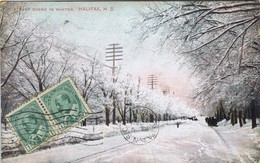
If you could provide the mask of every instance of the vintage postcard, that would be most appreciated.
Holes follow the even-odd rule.
[[[0,2],[0,41],[1,63],[1,162],[5,163],[28,162],[32,163],[95,162],[128,163],[198,163],[224,162],[259,163],[260,159],[260,10],[260,0],[246,1],[111,1],[25,2]]]

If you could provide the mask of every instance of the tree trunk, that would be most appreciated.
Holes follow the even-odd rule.
[[[137,122],[137,114],[134,110],[132,111],[133,113],[134,122]]]
[[[235,124],[237,124],[237,110],[235,108],[234,112],[234,116]]]
[[[129,112],[130,116],[129,114],[129,123],[132,123],[132,110],[130,105],[130,107],[129,110],[130,108]]]
[[[160,123],[161,119],[161,114],[158,114],[158,120]]]
[[[116,124],[116,112],[115,99],[113,95],[113,113],[112,118],[113,124]]]
[[[215,116],[217,120],[218,122],[220,118],[220,110],[218,106],[216,109],[216,111]]]
[[[251,102],[251,107],[250,105],[251,109],[252,125],[252,129],[256,127],[257,127],[256,120],[256,113],[255,104],[255,100],[253,100]]]
[[[251,114],[252,116],[251,110],[250,106],[249,108],[248,106],[247,113],[247,118],[250,119],[251,119]]]
[[[39,83],[39,91],[42,92],[43,92],[43,85],[40,81]]]
[[[108,107],[106,105],[105,108],[105,114],[106,118],[105,116],[106,121],[106,125],[109,126],[110,121],[109,120],[109,113],[110,111]]]
[[[247,111],[245,110],[243,114],[243,124],[246,124],[246,117]]]
[[[221,100],[220,103],[220,108],[221,112],[222,116],[221,114],[222,118],[226,119],[227,118],[225,112],[223,104],[223,100]]]
[[[86,120],[85,118],[82,122],[82,126],[86,126]]]
[[[150,122],[152,123],[154,121],[154,117],[153,114],[150,114]]]
[[[239,123],[241,128],[243,126],[242,121],[242,112],[243,111],[239,110]]]
[[[231,123],[233,127],[235,123],[234,118],[234,111],[231,111],[230,117],[231,119]]]
[[[144,122],[145,122],[145,119],[143,118],[145,118],[143,114],[139,115],[141,116],[141,121]]]
[[[126,125],[126,106],[124,106],[123,117],[123,125]]]
[[[217,110],[217,116],[216,117],[218,122],[221,118],[221,115],[219,107]]]
[[[96,118],[96,125],[98,125],[98,118]]]

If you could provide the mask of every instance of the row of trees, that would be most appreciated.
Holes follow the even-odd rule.
[[[49,28],[43,20],[33,25],[26,17],[25,14],[18,11],[13,11],[12,8],[18,4],[9,3],[6,5],[1,6],[0,38],[1,60],[1,99],[2,117],[9,110],[5,108],[13,108],[22,102],[29,99],[47,88],[51,85],[61,80],[65,76],[72,73],[71,65],[68,64],[70,57],[66,54],[70,54],[70,48],[64,49],[62,44],[58,43],[53,36],[51,32],[44,30]],[[57,59],[51,59],[53,53],[58,54]]]
[[[152,36],[160,34],[160,40],[159,44],[162,49],[171,49],[173,55],[183,60],[185,64],[193,70],[192,74],[200,79],[199,85],[194,95],[195,104],[198,104],[204,114],[212,115],[215,111],[215,104],[224,99],[224,110],[227,114],[231,108],[245,111],[250,104],[252,100],[256,100],[256,108],[259,108],[260,100],[260,37],[259,33],[260,19],[260,4],[259,0],[253,0],[255,1],[239,2],[172,2],[150,3],[146,4],[141,10],[137,22],[134,23],[134,29],[141,30],[140,37],[141,43]]]
[[[117,117],[125,123],[129,117],[126,114],[130,112],[134,122],[135,112],[130,109],[135,106],[139,106],[148,107],[158,114],[177,114],[179,112],[185,115],[191,113],[181,108],[186,107],[179,101],[174,101],[166,97],[159,91],[153,91],[141,87],[139,82],[133,78],[130,74],[121,74],[119,68],[115,73],[114,79],[112,81],[111,68],[103,63],[104,55],[96,51],[92,51],[88,49],[80,49],[76,46],[67,44],[66,42],[60,40],[53,35],[55,31],[43,20],[37,23],[26,20],[26,12],[23,12],[11,10],[14,6],[19,4],[8,3],[7,5],[1,6],[0,40],[1,56],[1,98],[2,120],[4,120],[4,115],[12,109],[48,88],[52,85],[69,76],[73,78],[81,92],[84,99],[90,106],[94,112],[103,112],[106,124],[110,125],[110,120],[115,123]],[[114,108],[118,115],[112,114]],[[168,117],[163,119],[169,119]]]
[[[252,100],[247,108],[243,110],[242,109],[238,110],[235,108],[231,107],[229,111],[230,112],[225,112],[224,104],[224,100],[220,100],[216,108],[215,107],[215,112],[214,116],[208,117],[205,118],[205,119],[209,126],[217,126],[217,123],[225,119],[228,121],[230,120],[230,122],[233,126],[238,123],[239,123],[240,127],[247,123],[246,120],[247,119],[252,119],[252,128],[253,128],[257,127],[256,118],[259,113],[255,113],[257,112],[255,104],[255,100]]]

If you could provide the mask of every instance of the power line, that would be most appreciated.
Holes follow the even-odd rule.
[[[107,58],[106,61],[112,61],[112,68],[113,84],[115,81],[115,69],[117,68],[116,65],[116,61],[123,60],[122,58],[123,54],[122,55],[123,51],[123,47],[119,47],[119,44],[118,43],[115,43],[107,45],[110,47],[108,48],[106,48],[106,52],[104,52],[108,55],[104,56]]]
[[[150,88],[153,89],[154,89],[154,86],[156,86],[158,81],[157,75],[153,74],[152,74],[148,76],[148,80],[147,85],[152,87]]]
[[[120,47],[118,43],[115,43],[107,45],[110,47],[106,48],[106,55],[105,57],[107,58],[106,61],[112,61],[112,71],[113,83],[115,83],[115,69],[117,68],[116,65],[116,61],[122,60],[123,52],[123,47]],[[116,121],[116,112],[115,99],[113,95],[113,108],[112,117],[113,115],[112,119],[114,125]]]
[[[88,60],[95,61],[96,61],[105,67],[112,68],[112,67],[107,65],[102,61],[97,58],[95,58],[92,56],[83,51],[75,46],[72,45],[54,36],[53,38],[60,42],[61,42],[66,45],[72,47],[70,48],[76,49],[74,50],[80,53],[85,55],[83,55],[83,56],[76,53],[75,54]],[[63,50],[65,49],[63,48],[62,48]]]
[[[170,87],[167,85],[165,85],[163,89],[163,94],[166,95],[170,93]]]

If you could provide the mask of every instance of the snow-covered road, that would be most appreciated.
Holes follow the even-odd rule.
[[[260,151],[254,144],[252,138],[259,137],[259,127],[253,130],[248,126],[242,128],[226,126],[223,126],[215,128],[208,127],[202,117],[197,121],[186,121],[177,128],[176,125],[167,125],[160,128],[159,133],[155,140],[145,145],[136,145],[128,142],[120,135],[92,142],[87,142],[80,144],[62,146],[40,151],[30,154],[23,155],[13,158],[3,159],[2,163],[13,162],[25,163],[42,162],[42,163],[51,162],[59,163],[66,162],[106,162],[135,163],[140,162],[144,163],[163,162],[167,163],[172,162],[180,163],[185,162],[203,162],[207,163],[218,162],[243,162],[247,163],[254,162],[258,162],[260,155]]]

